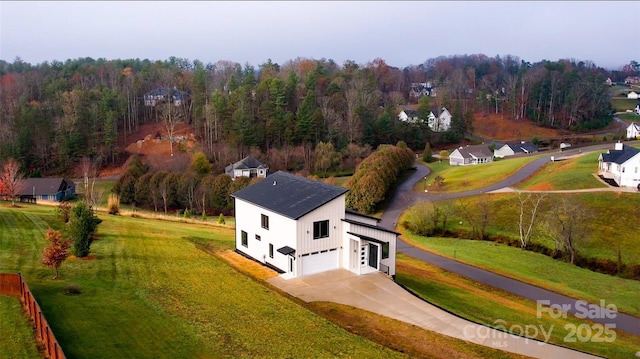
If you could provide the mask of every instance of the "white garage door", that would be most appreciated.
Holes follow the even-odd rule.
[[[337,249],[333,249],[326,252],[321,252],[314,254],[307,255],[302,257],[302,275],[308,275],[338,268],[338,253]]]

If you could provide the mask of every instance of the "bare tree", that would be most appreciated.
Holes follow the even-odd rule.
[[[553,205],[553,209],[548,213],[544,228],[544,232],[549,238],[553,240],[556,246],[556,250],[560,251],[573,265],[579,247],[588,237],[591,230],[589,224],[591,223],[593,216],[586,208],[576,201],[568,197],[562,197]]]
[[[491,216],[491,209],[489,201],[484,200],[478,201],[460,200],[457,205],[457,209],[460,217],[461,217],[471,225],[473,239],[481,240],[485,239],[486,233],[486,227],[488,226]]]
[[[172,146],[174,139],[177,125],[182,122],[179,109],[170,101],[161,105],[160,108],[161,115],[167,134],[170,146],[170,153],[173,158],[173,146]]]
[[[12,200],[12,206],[15,206],[15,200],[23,189],[25,184],[24,178],[20,171],[20,166],[16,160],[9,158],[5,163],[0,171],[0,194],[10,197]]]
[[[85,200],[88,205],[93,206],[100,202],[102,198],[102,193],[97,193],[100,192],[95,189],[95,183],[98,176],[98,168],[101,161],[101,157],[96,158],[93,162],[89,157],[85,156],[81,159],[80,168],[82,173],[82,177],[84,182],[84,190]]]
[[[531,193],[515,192],[520,205],[520,210],[518,224],[519,233],[521,248],[526,249],[530,242],[537,223],[540,208],[546,196],[546,193]]]

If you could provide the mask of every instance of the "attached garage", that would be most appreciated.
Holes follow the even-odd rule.
[[[337,247],[326,251],[317,252],[302,256],[302,275],[308,275],[339,268],[339,260]]]

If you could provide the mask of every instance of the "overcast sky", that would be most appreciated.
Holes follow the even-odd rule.
[[[153,60],[165,60],[172,56],[199,60],[205,63],[228,60],[257,66],[269,59],[280,64],[298,57],[332,59],[341,65],[348,59],[363,64],[379,57],[396,68],[419,64],[430,58],[463,54],[513,55],[530,62],[570,58],[593,61],[596,65],[611,69],[617,69],[633,60],[640,61],[640,1],[601,2],[597,1],[541,2],[507,1],[486,2],[444,1],[370,1],[232,2],[213,1],[181,2],[159,1],[137,2],[124,1],[110,2],[12,2],[0,1],[0,59],[12,62],[17,56],[30,63],[84,57],[113,59],[146,58]]]

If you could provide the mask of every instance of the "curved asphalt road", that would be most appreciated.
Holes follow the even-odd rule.
[[[503,276],[469,265],[434,254],[412,246],[398,238],[397,250],[402,253],[479,282],[520,296],[535,301],[547,301],[551,304],[564,305],[568,312],[574,314],[585,313],[585,309],[600,308],[599,304],[587,306],[585,302]],[[380,225],[387,228],[395,228],[398,218],[403,211],[418,201],[431,201],[465,197],[477,195],[515,185],[528,177],[545,164],[550,161],[551,152],[549,157],[542,157],[529,163],[513,175],[498,183],[481,189],[463,192],[438,194],[418,193],[413,191],[414,184],[425,179],[431,170],[419,164],[414,174],[398,186],[387,208],[382,216]],[[640,319],[623,313],[614,313],[608,318],[604,316],[595,318],[589,317],[590,321],[606,324],[613,324],[617,330],[620,330],[640,336]],[[580,153],[607,149],[611,148],[612,144],[603,144],[557,153],[563,157]]]

